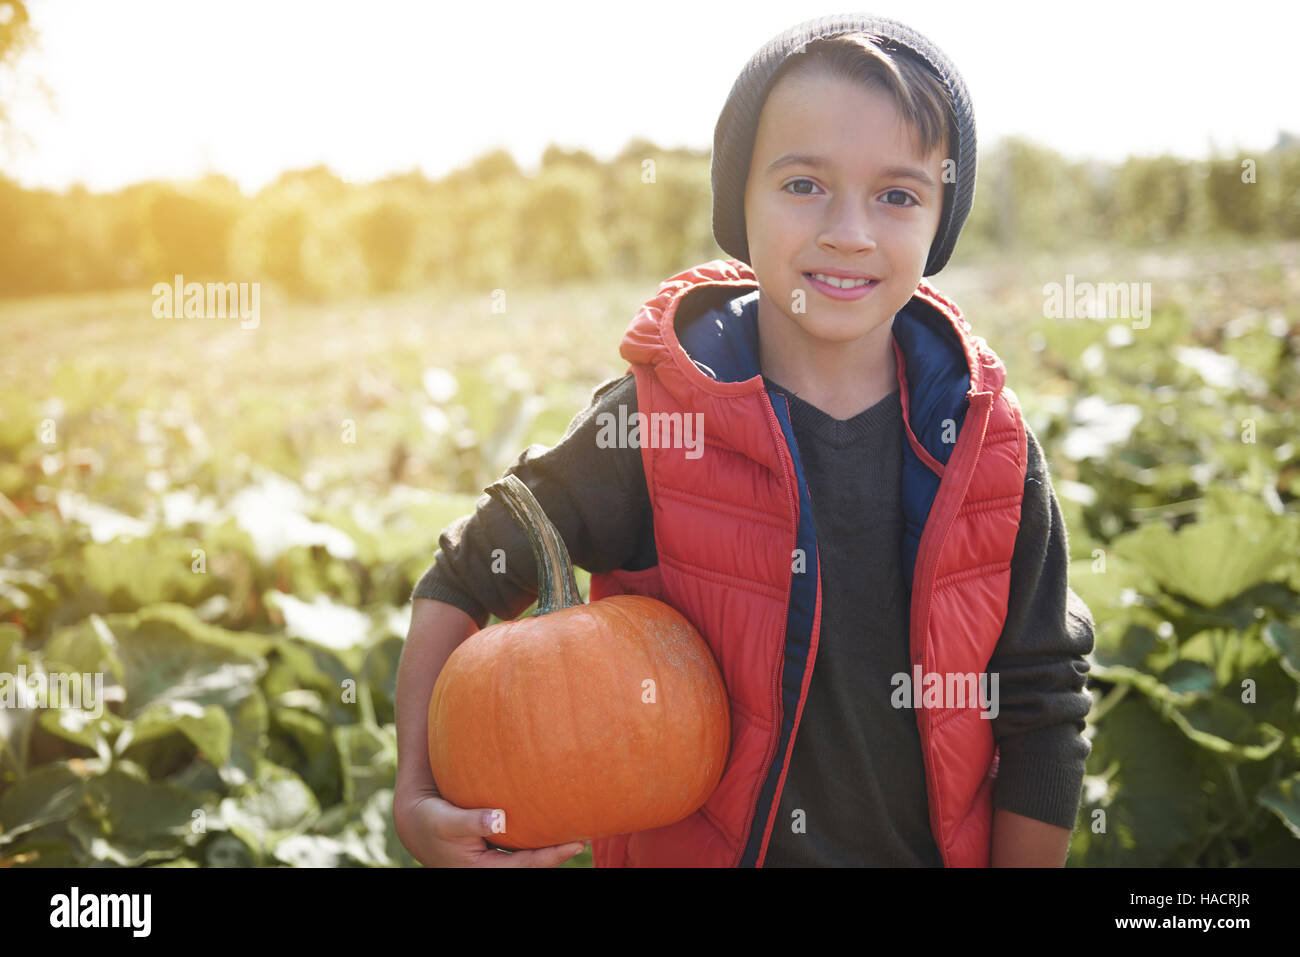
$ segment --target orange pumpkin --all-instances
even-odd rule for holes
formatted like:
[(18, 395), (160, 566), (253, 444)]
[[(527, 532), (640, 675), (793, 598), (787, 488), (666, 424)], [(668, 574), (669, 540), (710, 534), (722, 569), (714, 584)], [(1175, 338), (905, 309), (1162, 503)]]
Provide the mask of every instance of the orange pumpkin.
[(475, 633), (454, 651), (438, 676), (428, 710), (429, 760), (441, 796), (458, 807), (499, 810), (490, 843), (507, 849), (532, 848), (618, 835), (672, 824), (696, 811), (714, 791), (722, 774), (730, 745), (730, 714), (725, 686), (707, 644), (684, 616), (664, 603), (642, 596), (621, 595), (583, 604), (563, 540), (523, 482), (511, 474), (484, 490), (504, 503), (529, 536), (538, 569), (538, 609), (532, 617), (492, 625)]

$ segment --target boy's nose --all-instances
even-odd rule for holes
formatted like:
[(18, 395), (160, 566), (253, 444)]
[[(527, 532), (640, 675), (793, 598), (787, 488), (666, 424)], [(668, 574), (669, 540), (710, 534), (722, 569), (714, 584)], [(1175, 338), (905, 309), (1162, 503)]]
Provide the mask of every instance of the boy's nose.
[(877, 245), (872, 227), (865, 217), (860, 215), (839, 218), (826, 224), (817, 242), (823, 249), (833, 249), (843, 253), (861, 253), (873, 251)]
[(826, 218), (818, 243), (824, 248), (832, 248), (845, 253), (868, 252), (876, 248), (875, 228), (865, 202), (838, 198), (828, 205)]

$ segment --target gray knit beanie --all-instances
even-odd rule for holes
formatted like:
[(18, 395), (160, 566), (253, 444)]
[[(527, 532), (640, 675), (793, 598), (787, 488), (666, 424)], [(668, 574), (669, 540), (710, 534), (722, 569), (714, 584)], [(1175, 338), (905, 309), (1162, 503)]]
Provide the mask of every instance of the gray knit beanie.
[(711, 174), (713, 198), (712, 224), (716, 242), (731, 258), (750, 263), (744, 212), (744, 197), (760, 113), (777, 70), (788, 57), (803, 50), (812, 40), (863, 32), (881, 38), (882, 46), (895, 54), (912, 55), (932, 71), (951, 95), (954, 123), (950, 125), (951, 153), (956, 162), (956, 183), (945, 183), (943, 211), (923, 274), (930, 277), (947, 263), (973, 202), (976, 168), (976, 136), (973, 109), (961, 75), (941, 50), (922, 35), (894, 19), (850, 14), (815, 18), (788, 29), (765, 44), (746, 64), (733, 86), (715, 127)]

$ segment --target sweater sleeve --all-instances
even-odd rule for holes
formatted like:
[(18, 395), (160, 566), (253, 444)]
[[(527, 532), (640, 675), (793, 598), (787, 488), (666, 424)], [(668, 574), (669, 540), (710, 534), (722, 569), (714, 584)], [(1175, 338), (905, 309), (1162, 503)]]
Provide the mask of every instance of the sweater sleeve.
[(1085, 686), (1089, 665), (1086, 659), (1094, 645), (1094, 623), (1088, 607), (1068, 586), (1069, 555), (1067, 533), (1039, 442), (1027, 426), (1028, 462), (1020, 525), (1013, 554), (1007, 619), (987, 670), (999, 676), (998, 716), (990, 720), (1000, 752), (993, 806), (1072, 830), (1076, 818), (1090, 743), (1082, 734), (1092, 700)]
[[(635, 411), (636, 393), (635, 378), (629, 373), (606, 381), (594, 390), (591, 403), (574, 417), (561, 440), (551, 448), (531, 444), (503, 474), (515, 474), (528, 487), (563, 538), (573, 563), (591, 572), (609, 571), (636, 560), (653, 528), (639, 448), (604, 448), (597, 441), (603, 411), (617, 416), (620, 402)], [(482, 629), (491, 615), (512, 621), (537, 598), (537, 569), (527, 537), (504, 506), (484, 493), (477, 499), (474, 513), (458, 518), (442, 531), (433, 563), (415, 585), (410, 598), (430, 598), (452, 604), (468, 614)]]

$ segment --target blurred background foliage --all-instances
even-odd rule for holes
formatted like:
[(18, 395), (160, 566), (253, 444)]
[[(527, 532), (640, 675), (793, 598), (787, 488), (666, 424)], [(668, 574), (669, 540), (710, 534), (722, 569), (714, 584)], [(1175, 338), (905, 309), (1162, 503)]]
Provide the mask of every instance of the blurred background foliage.
[[(465, 291), (519, 281), (593, 279), (615, 273), (668, 274), (721, 254), (712, 241), (708, 151), (661, 150), (648, 142), (634, 141), (605, 163), (581, 151), (547, 150), (535, 175), (524, 175), (508, 152), (497, 150), (435, 181), (416, 170), (371, 183), (348, 183), (324, 167), (288, 172), (251, 197), (219, 174), (188, 183), (148, 182), (113, 192), (27, 190), (0, 176), (0, 296), (138, 288), (182, 273), (188, 281), (256, 281), (276, 285), (287, 296), (313, 301), (434, 285)], [(1000, 141), (983, 150), (977, 174), (976, 203), (960, 239), (962, 253), (1073, 248), (1083, 242), (1139, 246), (1172, 242), (1300, 238), (1300, 143), (1284, 136), (1270, 151), (1200, 160), (1138, 156), (1117, 164), (1075, 162), (1020, 138)], [(1243, 162), (1268, 171), (1243, 190)]]

